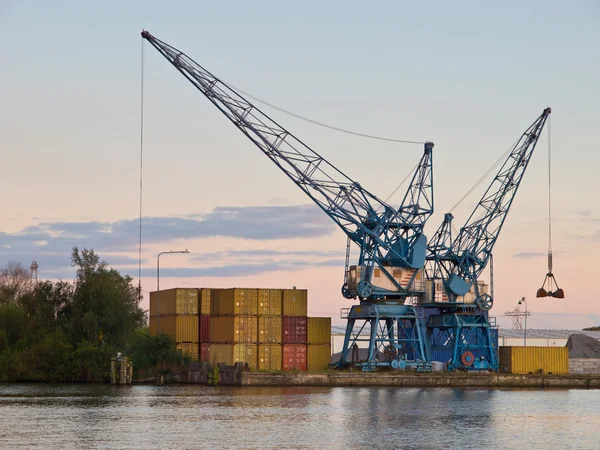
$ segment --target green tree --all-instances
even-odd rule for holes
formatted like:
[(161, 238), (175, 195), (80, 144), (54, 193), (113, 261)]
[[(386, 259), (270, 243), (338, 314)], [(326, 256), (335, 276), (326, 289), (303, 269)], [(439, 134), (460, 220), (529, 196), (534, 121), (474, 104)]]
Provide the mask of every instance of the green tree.
[(78, 248), (74, 246), (72, 254), (72, 263), (77, 269), (73, 300), (69, 308), (72, 343), (77, 343), (85, 340), (89, 342), (100, 342), (112, 345), (116, 347), (122, 347), (137, 328), (144, 326), (146, 322), (146, 313), (139, 307), (137, 289), (133, 286), (131, 277), (121, 275), (118, 271), (107, 267), (107, 263), (103, 261), (91, 250), (85, 249), (80, 252)]

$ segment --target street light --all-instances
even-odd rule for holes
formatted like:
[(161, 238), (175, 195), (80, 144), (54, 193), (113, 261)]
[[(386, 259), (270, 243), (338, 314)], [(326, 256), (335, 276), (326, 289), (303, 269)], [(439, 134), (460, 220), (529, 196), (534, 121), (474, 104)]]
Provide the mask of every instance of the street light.
[(179, 254), (190, 253), (187, 249), (179, 251), (171, 251), (173, 250), (158, 253), (157, 260), (157, 332), (160, 332), (160, 286), (159, 282), (160, 278), (160, 267), (159, 262), (161, 254), (170, 254), (181, 253)]
[(524, 296), (522, 298), (518, 303), (520, 306), (523, 302), (525, 305), (525, 321), (524, 340), (524, 346), (526, 346), (526, 342), (527, 324), (527, 318), (528, 312), (527, 307), (527, 303)]

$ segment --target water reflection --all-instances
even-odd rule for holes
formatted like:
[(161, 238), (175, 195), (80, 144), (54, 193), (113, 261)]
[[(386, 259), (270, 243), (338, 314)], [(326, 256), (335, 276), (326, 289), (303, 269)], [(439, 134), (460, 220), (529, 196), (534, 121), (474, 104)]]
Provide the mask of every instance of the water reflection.
[(14, 448), (20, 446), (28, 448), (179, 448), (416, 448), (598, 448), (600, 417), (597, 407), (600, 401), (600, 391), (557, 390), (553, 391), (454, 389), (348, 388), (320, 388), (292, 387), (244, 388), (192, 386), (147, 386), (117, 387), (102, 385), (23, 385), (0, 385), (0, 448)]

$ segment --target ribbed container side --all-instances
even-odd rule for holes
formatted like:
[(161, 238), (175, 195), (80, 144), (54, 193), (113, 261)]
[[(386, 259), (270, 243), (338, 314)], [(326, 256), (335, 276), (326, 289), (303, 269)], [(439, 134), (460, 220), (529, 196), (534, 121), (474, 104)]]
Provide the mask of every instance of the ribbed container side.
[(206, 343), (201, 343), (200, 346), (200, 361), (205, 362), (203, 361), (209, 362), (210, 360), (210, 345), (212, 344)]
[(309, 317), (307, 321), (307, 342), (309, 345), (314, 344), (331, 344), (331, 317)]
[(253, 344), (257, 343), (258, 337), (258, 319), (254, 317), (226, 316), (220, 316), (216, 317), (210, 317), (210, 343), (244, 343)]
[(282, 347), (283, 352), (283, 356), (282, 367), (284, 371), (307, 371), (307, 349), (306, 345), (302, 344), (284, 344)]
[(307, 317), (296, 317), (293, 316), (289, 317), (283, 317), (282, 321), (283, 325), (282, 329), (283, 331), (282, 340), (284, 344), (306, 344), (307, 340)]
[(283, 289), (258, 289), (258, 316), (282, 316)]
[(160, 314), (163, 315), (177, 314), (177, 300), (176, 293), (177, 289), (168, 289), (166, 290), (162, 290), (159, 292), (150, 292), (150, 316), (156, 316), (159, 312), (159, 305), (160, 307)]
[(236, 362), (247, 363), (250, 369), (257, 369), (258, 349), (258, 345), (236, 344), (210, 344), (209, 355), (209, 362), (213, 365), (221, 363), (224, 363), (229, 366), (233, 365)]
[(308, 371), (319, 371), (328, 369), (330, 363), (331, 355), (331, 344), (320, 344), (318, 345), (307, 345), (307, 367)]
[(284, 289), (283, 292), (283, 312), (282, 310), (284, 316), (307, 316), (307, 289)]
[(282, 370), (282, 344), (274, 345), (258, 345), (258, 370)]
[(211, 315), (217, 315), (221, 316), (226, 315), (253, 316), (257, 316), (258, 312), (258, 289), (236, 288), (229, 289), (220, 289), (211, 291)]
[(199, 329), (200, 333), (199, 340), (201, 342), (206, 343), (210, 342), (210, 316), (206, 315), (199, 315)]
[(526, 347), (516, 346), (514, 347), (500, 347), (500, 368), (502, 372), (516, 374), (534, 374), (538, 373), (551, 374), (568, 374), (568, 347)]
[(259, 344), (282, 344), (282, 316), (263, 316), (258, 318), (258, 340)]
[[(197, 315), (160, 315), (160, 332), (167, 334), (173, 338), (176, 342), (181, 343), (186, 342), (197, 343), (199, 338), (199, 321)], [(151, 333), (157, 333), (158, 317), (150, 317), (150, 321), (149, 325)]]
[(199, 304), (198, 308), (199, 310), (199, 314), (210, 316), (211, 312), (211, 297), (212, 293), (216, 289), (200, 288), (198, 294), (198, 298)]
[(178, 343), (177, 345), (177, 349), (182, 351), (182, 352), (187, 354), (191, 357), (193, 361), (198, 361), (198, 356), (199, 344), (197, 343)]

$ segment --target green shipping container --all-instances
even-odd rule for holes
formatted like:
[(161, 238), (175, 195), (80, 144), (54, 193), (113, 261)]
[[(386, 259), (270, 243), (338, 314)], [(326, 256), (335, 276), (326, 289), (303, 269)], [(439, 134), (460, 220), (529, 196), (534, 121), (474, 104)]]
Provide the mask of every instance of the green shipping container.
[(286, 316), (307, 317), (307, 289), (285, 289), (283, 292), (283, 315)]
[(308, 326), (307, 333), (308, 337), (307, 344), (331, 344), (331, 317), (308, 317)]
[(331, 344), (318, 344), (314, 345), (307, 345), (307, 371), (322, 371), (328, 369), (331, 357)]

